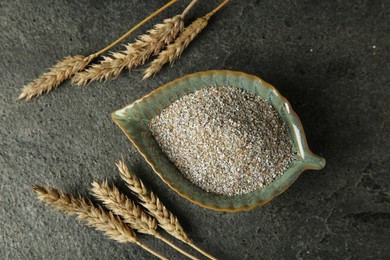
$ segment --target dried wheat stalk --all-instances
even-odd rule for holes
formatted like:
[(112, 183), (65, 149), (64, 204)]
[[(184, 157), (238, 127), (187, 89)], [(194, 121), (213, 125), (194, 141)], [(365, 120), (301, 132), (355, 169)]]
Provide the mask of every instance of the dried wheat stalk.
[(118, 52), (111, 53), (111, 56), (105, 56), (101, 62), (93, 65), (85, 70), (75, 75), (71, 80), (72, 84), (79, 85), (85, 85), (93, 81), (105, 81), (111, 78), (117, 78), (125, 68), (131, 70), (145, 63), (145, 61), (153, 55), (157, 55), (165, 46), (175, 40), (179, 33), (183, 31), (184, 25), (184, 17), (197, 1), (198, 0), (193, 0), (186, 8), (181, 15), (177, 15), (169, 19), (165, 19), (163, 23), (155, 25), (153, 29), (149, 30), (147, 34), (141, 35), (135, 43), (125, 45), (126, 50)]
[(68, 79), (77, 73), (81, 71), (98, 56), (107, 51), (128, 36), (145, 23), (151, 19), (176, 2), (178, 0), (171, 0), (171, 1), (150, 15), (138, 24), (115, 41), (101, 50), (97, 52), (86, 57), (81, 55), (71, 56), (66, 58), (59, 62), (38, 78), (24, 87), (18, 99), (24, 99), (27, 101), (35, 96), (39, 96), (50, 91), (60, 85), (64, 81)]
[(149, 67), (145, 70), (143, 78), (144, 79), (148, 78), (154, 75), (167, 63), (172, 63), (181, 56), (182, 52), (187, 48), (190, 43), (207, 25), (210, 18), (229, 1), (225, 0), (225, 1), (212, 11), (206, 15), (197, 19), (193, 23), (186, 27), (182, 34), (172, 43), (168, 45), (166, 49), (162, 51), (154, 61), (150, 63)]
[(157, 223), (156, 219), (148, 215), (141, 207), (136, 204), (129, 198), (122, 193), (114, 186), (110, 187), (107, 181), (104, 181), (100, 184), (94, 181), (92, 184), (92, 188), (91, 190), (93, 195), (103, 202), (104, 205), (115, 214), (121, 217), (125, 223), (129, 224), (131, 228), (138, 231), (138, 232), (151, 235), (163, 241), (172, 247), (188, 257), (192, 259), (198, 259), (181, 249), (162, 236), (157, 230)]
[(198, 247), (190, 240), (184, 231), (176, 216), (171, 213), (162, 203), (158, 197), (152, 191), (148, 189), (138, 177), (132, 172), (128, 168), (124, 161), (120, 160), (117, 164), (118, 169), (120, 173), (121, 178), (125, 181), (128, 187), (133, 193), (140, 200), (140, 204), (147, 210), (149, 214), (156, 218), (160, 226), (170, 234), (185, 243), (189, 245), (204, 255), (211, 259), (217, 259), (215, 258)]
[(53, 206), (55, 209), (64, 211), (71, 215), (77, 215), (78, 219), (86, 221), (91, 226), (105, 233), (108, 237), (121, 243), (135, 243), (154, 255), (162, 259), (167, 259), (146, 246), (138, 240), (134, 231), (122, 221), (120, 217), (116, 216), (111, 212), (106, 211), (102, 207), (94, 205), (90, 200), (86, 200), (82, 197), (76, 198), (68, 194), (64, 194), (61, 190), (53, 189), (55, 188), (43, 187), (34, 185), (33, 188), (38, 195), (39, 199)]

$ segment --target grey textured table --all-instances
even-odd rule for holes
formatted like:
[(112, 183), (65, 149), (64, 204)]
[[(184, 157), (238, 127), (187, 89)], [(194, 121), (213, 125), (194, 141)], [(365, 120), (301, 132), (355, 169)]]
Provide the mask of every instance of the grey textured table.
[[(207, 27), (177, 62), (150, 80), (141, 81), (143, 68), (122, 75), (116, 80), (104, 83), (93, 83), (86, 87), (72, 87), (67, 82), (55, 91), (26, 103), (15, 100), (23, 86), (66, 55), (87, 54), (99, 50), (162, 5), (162, 1), (52, 1), (2, 0), (0, 4), (0, 117), (0, 259), (150, 259), (151, 255), (136, 246), (116, 243), (94, 230), (38, 201), (30, 186), (34, 183), (61, 188), (68, 192), (86, 194), (93, 180), (109, 179), (118, 182), (118, 176), (114, 163), (123, 155), (126, 160), (161, 197), (171, 210), (177, 215), (196, 244), (222, 259), (390, 259), (390, 45), (390, 4), (388, 0), (362, 1), (233, 1), (216, 15)], [(289, 190), (268, 204), (252, 211), (233, 214), (206, 210), (187, 201), (169, 189), (153, 172), (122, 133), (112, 122), (110, 113), (139, 98), (161, 85), (186, 74), (211, 69), (233, 69), (257, 75), (274, 85), (289, 99), (302, 120), (310, 147), (327, 159), (327, 168), (318, 172), (305, 172)], [(176, 259), (183, 257), (151, 237), (140, 236), (145, 243), (165, 255)], [(129, 41), (152, 25), (181, 11), (188, 1), (181, 1), (138, 31)], [(200, 1), (187, 18), (188, 22), (214, 8), (220, 1)]]

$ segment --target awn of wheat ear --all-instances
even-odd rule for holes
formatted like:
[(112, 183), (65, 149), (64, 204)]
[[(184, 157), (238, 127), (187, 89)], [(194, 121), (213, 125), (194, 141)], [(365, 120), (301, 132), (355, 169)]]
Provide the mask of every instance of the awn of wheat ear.
[(90, 200), (87, 200), (82, 197), (76, 198), (73, 195), (65, 194), (60, 190), (52, 188), (34, 185), (33, 188), (40, 200), (51, 205), (58, 210), (64, 211), (70, 215), (77, 215), (78, 219), (86, 221), (88, 225), (93, 227), (98, 230), (103, 231), (108, 237), (121, 243), (134, 243), (161, 259), (168, 259), (149, 248), (139, 241), (134, 231), (123, 222), (121, 218), (106, 210), (99, 206), (94, 205)]
[(171, 64), (180, 57), (183, 52), (193, 40), (207, 25), (210, 18), (228, 2), (228, 0), (226, 0), (212, 11), (204, 16), (199, 18), (192, 23), (187, 27), (184, 30), (176, 40), (172, 43), (167, 46), (166, 49), (161, 52), (154, 61), (150, 63), (149, 67), (145, 70), (143, 78), (144, 79), (148, 78), (154, 75), (161, 70), (164, 65), (169, 62)]
[(118, 169), (121, 177), (125, 182), (134, 195), (140, 200), (140, 204), (146, 209), (149, 214), (156, 218), (159, 224), (166, 232), (192, 247), (207, 257), (211, 259), (217, 259), (212, 256), (198, 247), (189, 239), (187, 235), (184, 231), (176, 216), (167, 209), (160, 200), (154, 192), (148, 189), (140, 179), (131, 171), (129, 169), (123, 160), (120, 160), (117, 164)]

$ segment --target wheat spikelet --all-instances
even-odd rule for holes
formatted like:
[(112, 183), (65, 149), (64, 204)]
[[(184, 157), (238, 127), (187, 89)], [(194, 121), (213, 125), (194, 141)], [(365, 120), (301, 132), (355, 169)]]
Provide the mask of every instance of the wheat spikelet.
[(97, 56), (91, 55), (87, 57), (80, 55), (70, 56), (60, 61), (46, 72), (36, 79), (24, 87), (18, 99), (24, 99), (27, 101), (35, 96), (39, 96), (50, 91), (61, 84), (64, 81), (83, 69)]
[(149, 30), (147, 34), (142, 35), (135, 43), (125, 45), (126, 50), (119, 52), (112, 53), (111, 56), (105, 56), (101, 62), (93, 65), (84, 71), (78, 73), (72, 78), (71, 83), (78, 85), (85, 85), (90, 82), (99, 80), (100, 81), (118, 77), (125, 67), (126, 69), (131, 70), (144, 63), (150, 56), (158, 54), (168, 43), (172, 42), (183, 29), (184, 25), (183, 18), (180, 14), (172, 18), (164, 20), (162, 24), (155, 25), (153, 29)]
[(212, 16), (214, 14), (228, 2), (228, 0), (226, 0), (212, 11), (206, 15), (197, 19), (187, 27), (186, 27), (181, 35), (172, 43), (168, 45), (166, 49), (162, 51), (154, 61), (150, 63), (149, 68), (146, 69), (144, 73), (143, 79), (149, 78), (157, 73), (168, 62), (172, 64), (175, 60), (179, 58), (183, 52), (193, 40), (207, 25), (209, 20)]
[(77, 215), (78, 219), (86, 221), (88, 225), (93, 227), (98, 230), (103, 231), (108, 237), (121, 243), (135, 243), (161, 259), (166, 259), (140, 242), (137, 238), (135, 232), (122, 221), (120, 217), (116, 216), (111, 212), (106, 211), (102, 207), (94, 205), (90, 200), (86, 200), (82, 197), (76, 198), (71, 195), (65, 194), (60, 190), (54, 189), (55, 188), (43, 187), (34, 185), (33, 188), (38, 195), (39, 199), (53, 206), (55, 209), (64, 211), (71, 215)]
[(131, 228), (141, 233), (148, 234), (153, 236), (161, 240), (180, 252), (188, 257), (192, 259), (198, 259), (193, 256), (175, 245), (168, 240), (163, 237), (157, 230), (157, 223), (156, 219), (148, 215), (141, 207), (137, 205), (130, 199), (122, 193), (114, 186), (110, 187), (107, 182), (108, 181), (104, 181), (100, 184), (94, 181), (92, 184), (92, 188), (91, 190), (93, 195), (103, 202), (103, 204), (115, 214), (121, 217), (125, 223), (129, 224)]

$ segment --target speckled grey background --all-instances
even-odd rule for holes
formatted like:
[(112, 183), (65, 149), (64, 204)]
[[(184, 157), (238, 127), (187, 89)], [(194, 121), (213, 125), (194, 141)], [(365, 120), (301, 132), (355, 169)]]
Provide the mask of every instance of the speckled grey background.
[[(136, 170), (180, 219), (191, 237), (201, 247), (222, 259), (390, 259), (390, 5), (389, 0), (333, 1), (292, 1), (270, 0), (233, 1), (213, 18), (209, 25), (176, 63), (148, 81), (141, 81), (143, 67), (106, 83), (93, 83), (86, 87), (73, 87), (66, 83), (51, 93), (27, 103), (16, 100), (22, 86), (39, 75), (58, 60), (68, 55), (92, 53), (106, 45), (163, 4), (162, 1), (121, 0), (113, 1), (57, 1), (1, 0), (0, 6), (0, 259), (151, 259), (151, 255), (136, 246), (119, 244), (77, 221), (51, 209), (37, 200), (30, 187), (32, 183), (57, 187), (69, 192), (86, 193), (92, 180), (119, 180), (114, 163), (123, 155), (132, 168)], [(213, 212), (192, 204), (171, 191), (153, 172), (110, 118), (110, 113), (139, 98), (161, 85), (186, 74), (210, 69), (233, 69), (257, 75), (276, 86), (290, 101), (302, 120), (311, 149), (327, 158), (327, 168), (318, 172), (305, 172), (289, 190), (269, 204), (251, 211), (234, 214)], [(201, 0), (188, 16), (188, 22), (208, 12), (220, 2)], [(182, 259), (175, 251), (149, 237), (140, 236), (147, 245), (172, 258)], [(137, 32), (144, 32), (153, 24), (182, 10), (188, 1), (180, 2)]]

